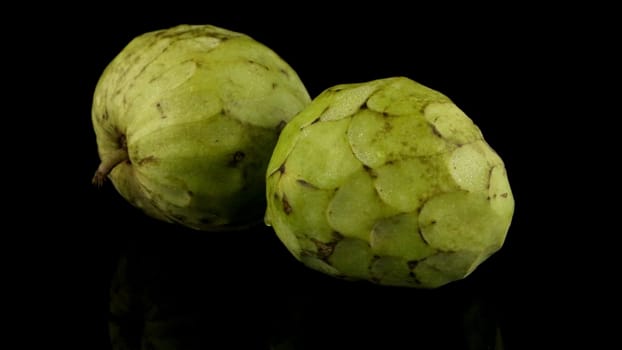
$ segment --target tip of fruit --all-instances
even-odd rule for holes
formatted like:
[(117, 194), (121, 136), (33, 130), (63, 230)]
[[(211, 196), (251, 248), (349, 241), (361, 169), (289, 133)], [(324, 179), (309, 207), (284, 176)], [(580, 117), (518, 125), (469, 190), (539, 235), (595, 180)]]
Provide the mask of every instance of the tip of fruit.
[(263, 221), (265, 225), (266, 226), (271, 227), (272, 225), (271, 219), (270, 218), (268, 214), (268, 211), (266, 211), (264, 215), (264, 217)]
[(96, 171), (91, 181), (92, 184), (98, 188), (101, 188), (103, 185), (106, 179), (106, 175), (101, 172), (99, 171), (100, 170)]

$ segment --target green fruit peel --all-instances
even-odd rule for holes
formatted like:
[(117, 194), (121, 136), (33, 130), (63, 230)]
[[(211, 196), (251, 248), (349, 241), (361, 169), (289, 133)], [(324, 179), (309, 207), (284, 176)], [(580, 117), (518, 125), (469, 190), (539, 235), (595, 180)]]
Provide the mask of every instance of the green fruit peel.
[(279, 133), (284, 125), (310, 102), (310, 97), (295, 71), (272, 50), (246, 35), (209, 25), (181, 25), (174, 27), (142, 34), (131, 41), (105, 69), (96, 87), (93, 100), (92, 120), (101, 162), (92, 181), (100, 186), (108, 177), (119, 193), (129, 202), (154, 218), (200, 230), (217, 231), (242, 228), (262, 220), (265, 209), (265, 171)]
[(293, 256), (311, 268), (336, 277), (352, 280), (366, 280), (382, 285), (435, 288), (468, 276), (483, 262), (502, 247), (513, 216), (514, 201), (503, 161), (485, 141), (478, 127), (445, 95), (404, 77), (396, 77), (355, 84), (339, 85), (326, 90), (295, 116), (283, 130), (268, 165), (266, 194), (268, 203), (265, 219)]

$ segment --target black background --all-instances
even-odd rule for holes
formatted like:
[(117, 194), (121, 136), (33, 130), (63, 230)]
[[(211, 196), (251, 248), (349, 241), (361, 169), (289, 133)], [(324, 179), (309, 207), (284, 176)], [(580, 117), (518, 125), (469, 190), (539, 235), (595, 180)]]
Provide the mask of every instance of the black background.
[[(586, 13), (530, 8), (473, 8), (402, 6), (381, 3), (338, 11), (335, 5), (292, 3), (285, 6), (261, 5), (172, 4), (131, 9), (114, 5), (98, 8), (53, 8), (63, 14), (37, 23), (37, 34), (18, 42), (28, 53), (15, 58), (32, 68), (28, 74), (8, 71), (23, 78), (15, 85), (27, 98), (19, 106), (40, 118), (41, 145), (20, 158), (14, 167), (33, 169), (17, 175), (32, 184), (18, 196), (18, 211), (37, 211), (37, 216), (18, 221), (24, 228), (14, 263), (29, 272), (17, 272), (16, 292), (29, 300), (21, 305), (27, 326), (42, 326), (50, 343), (86, 349), (109, 349), (108, 312), (110, 281), (120, 257), (127, 254), (143, 263), (134, 273), (172, 300), (196, 312), (193, 333), (212, 348), (264, 348), (287, 339), (307, 344), (307, 348), (353, 347), (399, 348), (402, 343), (429, 349), (444, 348), (467, 349), (465, 339), (499, 329), (506, 349), (523, 349), (599, 340), (587, 334), (586, 321), (600, 329), (602, 321), (585, 315), (598, 307), (587, 293), (609, 281), (607, 275), (588, 266), (588, 255), (599, 249), (582, 235), (596, 229), (591, 218), (584, 220), (591, 203), (579, 198), (592, 189), (591, 167), (573, 165), (587, 157), (576, 140), (592, 133), (588, 123), (574, 117), (589, 110), (580, 99), (586, 86), (578, 83), (594, 67), (575, 58), (577, 52), (590, 51), (594, 44), (582, 38)], [(110, 184), (98, 190), (89, 183), (99, 161), (89, 115), (96, 80), (110, 60), (136, 35), (182, 23), (211, 24), (247, 34), (273, 49), (297, 71), (312, 97), (334, 84), (359, 82), (392, 76), (406, 76), (447, 95), (478, 124), (488, 142), (504, 159), (516, 201), (515, 215), (504, 247), (466, 279), (434, 291), (379, 287), (368, 284), (335, 280), (302, 267), (285, 250), (269, 228), (261, 227), (240, 233), (207, 234), (153, 221), (126, 204)], [(25, 346), (38, 337), (22, 337)]]

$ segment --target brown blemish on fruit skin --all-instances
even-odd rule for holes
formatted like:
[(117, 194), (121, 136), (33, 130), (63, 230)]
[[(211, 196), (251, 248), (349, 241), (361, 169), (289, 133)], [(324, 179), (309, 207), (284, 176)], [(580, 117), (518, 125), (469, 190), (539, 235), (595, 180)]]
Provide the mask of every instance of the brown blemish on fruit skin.
[(312, 242), (316, 245), (317, 249), (317, 254), (318, 258), (323, 259), (325, 259), (332, 254), (333, 250), (333, 246), (329, 244), (321, 242), (316, 239), (311, 239)]
[(160, 102), (157, 102), (156, 105), (156, 107), (159, 113), (160, 113), (160, 117), (163, 119), (167, 118), (167, 117), (164, 112), (162, 106)]
[(142, 166), (157, 163), (158, 161), (158, 160), (155, 156), (151, 155), (143, 158), (138, 161), (137, 164), (138, 166)]
[(230, 167), (234, 167), (238, 164), (245, 158), (245, 154), (241, 151), (236, 151), (233, 155), (231, 160), (230, 160), (228, 164)]
[(289, 203), (285, 194), (284, 193), (282, 198), (283, 210), (286, 215), (287, 215), (291, 214), (292, 210), (290, 203)]
[[(491, 166), (488, 172), (487, 183), (488, 183), (486, 187), (488, 190), (489, 191), (490, 191), (491, 183), (492, 185), (491, 178), (492, 180), (493, 170), (495, 169), (494, 165), (492, 168)], [(495, 199), (497, 195), (497, 194), (495, 192), (494, 197)], [(487, 199), (490, 200), (490, 196), (488, 196)]]
[(248, 59), (247, 62), (251, 64), (256, 65), (264, 69), (269, 71), (270, 69), (269, 67), (263, 64), (250, 59)]
[(314, 238), (311, 238), (311, 241), (315, 244), (317, 248), (317, 252), (316, 255), (319, 259), (323, 260), (327, 260), (332, 254), (336, 245), (339, 241), (337, 240), (326, 243), (320, 241)]
[(388, 121), (385, 120), (383, 127), (383, 132), (387, 133), (391, 131), (393, 129), (393, 125)]
[(364, 172), (365, 170), (373, 180), (374, 179), (378, 177), (378, 175), (376, 171), (372, 168), (364, 164), (363, 165)]
[(321, 118), (321, 117), (326, 111), (329, 107), (326, 107), (319, 116), (314, 119), (311, 123), (304, 125), (300, 126), (299, 130), (302, 130), (315, 124), (319, 122)]
[(125, 134), (121, 132), (118, 128), (115, 127), (114, 130), (114, 134), (118, 135), (117, 138), (117, 148), (126, 152), (127, 154), (127, 140)]
[(434, 124), (430, 123), (428, 123), (430, 126), (432, 130), (433, 134), (440, 138), (444, 138), (443, 137), (439, 131)]
[(417, 277), (414, 271), (411, 270), (408, 275), (409, 275), (410, 279), (411, 277), (415, 283), (421, 285), (419, 284), (423, 284), (422, 283)]
[(314, 185), (310, 183), (303, 179), (297, 179), (296, 182), (302, 186), (304, 187), (316, 189), (318, 188)]
[(276, 170), (282, 174), (286, 173), (285, 172), (285, 163), (284, 163)]

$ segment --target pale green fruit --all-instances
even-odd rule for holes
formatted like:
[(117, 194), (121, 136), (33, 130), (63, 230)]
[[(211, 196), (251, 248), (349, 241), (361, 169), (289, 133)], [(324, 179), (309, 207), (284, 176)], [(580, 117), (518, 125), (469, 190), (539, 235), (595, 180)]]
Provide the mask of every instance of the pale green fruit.
[(101, 162), (92, 182), (101, 184), (107, 176), (125, 199), (151, 216), (161, 220), (178, 223), (199, 230), (224, 230), (243, 227), (261, 221), (265, 210), (265, 173), (268, 161), (281, 129), (294, 115), (310, 102), (310, 97), (295, 71), (280, 57), (269, 48), (246, 35), (209, 25), (180, 25), (172, 28), (145, 33), (132, 40), (105, 69), (96, 87), (92, 109), (92, 119)]
[(272, 226), (279, 238), (293, 255), (307, 266), (331, 275), (348, 279), (362, 279), (385, 285), (434, 288), (465, 277), (490, 256), (502, 247), (513, 216), (514, 202), (503, 161), (484, 140), (479, 128), (447, 96), (404, 77), (396, 77), (355, 84), (339, 85), (326, 90), (315, 99), (285, 127), (274, 150), (267, 172), (267, 201), (266, 223)]

